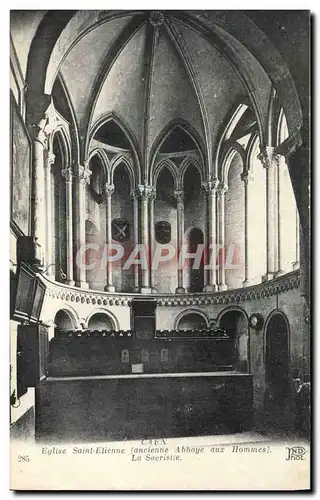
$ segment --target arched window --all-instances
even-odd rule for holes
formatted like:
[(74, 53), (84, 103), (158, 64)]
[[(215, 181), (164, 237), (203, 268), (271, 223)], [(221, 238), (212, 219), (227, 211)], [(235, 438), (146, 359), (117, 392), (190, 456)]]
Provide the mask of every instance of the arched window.
[(131, 266), (129, 270), (124, 269), (124, 264), (125, 260), (131, 253), (134, 245), (133, 238), (133, 229), (134, 223), (132, 205), (132, 200), (130, 196), (130, 179), (127, 164), (121, 161), (116, 167), (113, 174), (113, 179), (114, 191), (111, 204), (112, 209), (111, 226), (112, 238), (114, 242), (122, 246), (123, 250), (123, 259), (113, 262), (113, 280), (116, 291), (131, 292), (134, 288), (134, 266)]
[[(278, 243), (279, 247), (278, 252), (278, 268), (280, 272), (288, 272), (299, 267), (299, 218), (294, 194), (289, 171), (284, 157), (280, 156), (277, 179), (278, 185)], [(278, 145), (288, 138), (288, 131), (285, 113), (281, 110), (278, 123)]]
[(266, 189), (265, 170), (259, 158), (260, 150), (260, 142), (258, 137), (252, 139), (249, 151), (249, 163), (251, 178), (248, 184), (248, 204), (247, 208), (248, 212), (248, 276), (249, 284), (257, 284), (261, 283), (262, 276), (266, 273), (266, 260), (267, 256), (266, 245)]
[(229, 165), (227, 179), (228, 190), (225, 195), (225, 269), (226, 283), (229, 288), (237, 288), (242, 287), (244, 279), (245, 251), (245, 199), (244, 186), (241, 180), (241, 175), (243, 171), (243, 161), (238, 151), (232, 151), (229, 161)]
[[(156, 198), (154, 202), (155, 240), (157, 247), (157, 251), (161, 251), (164, 255), (168, 252), (162, 246), (172, 244), (176, 249), (177, 219), (176, 204), (174, 196), (175, 186), (175, 180), (173, 176), (172, 169), (169, 170), (165, 163), (157, 176), (156, 185)], [(153, 270), (153, 275), (154, 285), (158, 293), (174, 293), (177, 286), (177, 276), (176, 259), (171, 259), (164, 262), (160, 262), (156, 269)]]
[(66, 183), (65, 179), (62, 175), (62, 170), (66, 168), (62, 143), (59, 133), (56, 133), (53, 139), (53, 153), (55, 156), (55, 160), (51, 167), (51, 190), (52, 238), (52, 259), (53, 261), (55, 280), (64, 282), (66, 278), (67, 268), (67, 252), (66, 243), (67, 239), (66, 214)]

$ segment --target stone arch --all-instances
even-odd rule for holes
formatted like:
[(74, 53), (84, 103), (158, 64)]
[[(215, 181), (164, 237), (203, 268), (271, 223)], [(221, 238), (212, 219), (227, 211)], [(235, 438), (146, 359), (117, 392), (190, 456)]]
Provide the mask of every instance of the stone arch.
[(56, 317), (59, 312), (63, 312), (68, 318), (70, 321), (72, 325), (73, 329), (77, 329), (81, 327), (79, 317), (76, 311), (70, 306), (66, 304), (62, 304), (64, 305), (58, 307), (53, 314), (54, 322)]
[(291, 333), (289, 321), (286, 315), (282, 310), (278, 309), (273, 309), (269, 314), (265, 320), (263, 332), (264, 357), (264, 361), (266, 362), (266, 348), (267, 334), (267, 330), (271, 320), (272, 320), (275, 315), (277, 315), (281, 316), (286, 325), (288, 333), (288, 351), (290, 354), (290, 333)]
[(72, 165), (72, 150), (70, 134), (69, 129), (64, 123), (60, 123), (50, 136), (49, 141), (49, 148), (51, 152), (53, 148), (53, 143), (55, 139), (58, 139), (63, 158), (64, 169)]
[(175, 317), (174, 328), (175, 330), (179, 330), (179, 324), (182, 319), (189, 315), (199, 316), (205, 323), (207, 328), (211, 327), (210, 326), (210, 322), (207, 316), (203, 311), (196, 309), (190, 309), (190, 308), (185, 310), (178, 314), (176, 318)]
[(114, 330), (119, 330), (119, 322), (117, 318), (113, 313), (106, 309), (102, 308), (96, 308), (86, 317), (85, 322), (86, 327), (88, 327), (90, 319), (95, 315), (97, 314), (101, 314), (106, 316), (113, 326)]
[(178, 175), (177, 168), (175, 164), (172, 160), (168, 158), (164, 158), (159, 161), (155, 166), (154, 164), (154, 170), (152, 174), (151, 183), (154, 186), (158, 185), (157, 184), (158, 178), (163, 169), (166, 168), (169, 170), (173, 178), (174, 182), (175, 189), (178, 189)]
[(221, 179), (221, 181), (227, 185), (228, 185), (228, 177), (229, 171), (232, 161), (236, 155), (237, 154), (239, 155), (242, 161), (243, 171), (245, 170), (245, 159), (244, 152), (243, 148), (239, 145), (239, 148), (236, 144), (232, 144), (226, 151), (224, 155), (221, 160), (221, 170), (219, 173), (219, 177), (217, 178)]
[(280, 309), (274, 309), (268, 316), (265, 322), (264, 329), (264, 348), (265, 380), (266, 386), (265, 399), (266, 409), (271, 419), (278, 421), (279, 415), (283, 416), (282, 412), (287, 410), (289, 401), (291, 396), (290, 381), (291, 366), (290, 345), (290, 329), (289, 322), (286, 315)]
[(132, 163), (129, 158), (125, 155), (121, 153), (119, 153), (112, 159), (111, 164), (111, 183), (113, 183), (113, 181), (114, 173), (117, 167), (122, 164), (125, 166), (129, 178), (130, 184), (130, 189), (131, 191), (135, 189), (137, 185), (137, 181), (135, 173), (133, 168)]
[(205, 165), (205, 147), (202, 139), (200, 135), (197, 131), (187, 120), (181, 119), (173, 119), (168, 123), (158, 135), (151, 147), (150, 151), (149, 160), (149, 165), (150, 165), (148, 178), (152, 179), (152, 173), (154, 169), (154, 165), (156, 161), (157, 155), (163, 143), (167, 137), (169, 137), (173, 130), (178, 127), (190, 137), (194, 142), (200, 156), (202, 165)]
[(250, 333), (248, 316), (245, 310), (238, 306), (229, 306), (220, 312), (217, 318), (217, 323), (218, 327), (225, 329), (233, 340), (234, 364), (239, 371), (246, 372), (250, 372)]
[(110, 183), (111, 175), (110, 163), (108, 158), (106, 154), (102, 149), (103, 148), (95, 147), (90, 152), (88, 158), (88, 163), (96, 156), (99, 158), (103, 171), (104, 178), (106, 183)]
[(133, 169), (135, 173), (134, 177), (139, 185), (141, 182), (141, 157), (139, 148), (138, 143), (134, 134), (123, 118), (117, 114), (113, 112), (104, 115), (92, 125), (86, 136), (84, 144), (84, 157), (87, 157), (91, 142), (94, 136), (100, 127), (109, 121), (113, 121), (121, 130), (127, 139), (130, 145), (133, 156)]
[(199, 163), (198, 159), (193, 157), (187, 156), (182, 162), (180, 166), (179, 172), (178, 183), (178, 189), (179, 189), (183, 190), (183, 186), (184, 178), (186, 172), (189, 166), (192, 165), (198, 170), (200, 178), (201, 184), (204, 180), (204, 175), (203, 168), (201, 168), (200, 161)]
[(246, 320), (249, 321), (249, 318), (247, 312), (243, 308), (239, 306), (232, 305), (225, 308), (221, 311), (220, 311), (218, 315), (217, 314), (216, 322), (218, 326), (220, 325), (220, 321), (224, 314), (231, 311), (237, 311), (241, 313), (245, 316)]

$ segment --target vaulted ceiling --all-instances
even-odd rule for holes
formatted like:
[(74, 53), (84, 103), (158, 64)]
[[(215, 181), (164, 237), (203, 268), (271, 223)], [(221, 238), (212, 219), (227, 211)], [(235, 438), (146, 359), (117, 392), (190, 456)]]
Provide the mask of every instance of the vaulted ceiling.
[(112, 113), (122, 119), (130, 130), (141, 155), (147, 164), (150, 151), (159, 140), (162, 131), (171, 123), (186, 123), (201, 142), (205, 156), (211, 160), (223, 128), (237, 104), (244, 103), (249, 106), (252, 112), (251, 122), (255, 120), (261, 136), (267, 128), (267, 119), (272, 83), (265, 70), (251, 50), (247, 48), (245, 41), (235, 36), (238, 24), (249, 23), (250, 33), (262, 37), (257, 43), (265, 43), (262, 32), (252, 22), (247, 14), (227, 11), (87, 11), (26, 11), (12, 11), (11, 16), (11, 35), (22, 67), (23, 77), (33, 81), (27, 85), (40, 88), (31, 65), (31, 59), (26, 56), (29, 46), (41, 65), (39, 54), (43, 54), (45, 73), (43, 86), (45, 94), (50, 94), (55, 87), (63, 88), (67, 94), (81, 142), (85, 140), (93, 126), (102, 118)]

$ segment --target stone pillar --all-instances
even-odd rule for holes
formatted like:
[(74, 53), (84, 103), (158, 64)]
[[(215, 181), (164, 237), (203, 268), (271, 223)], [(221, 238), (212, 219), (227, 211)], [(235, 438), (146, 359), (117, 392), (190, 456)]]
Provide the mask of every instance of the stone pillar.
[(151, 267), (149, 247), (150, 243), (149, 224), (149, 199), (153, 192), (153, 187), (146, 185), (139, 185), (138, 188), (141, 203), (140, 206), (140, 220), (141, 240), (141, 244), (144, 248), (145, 254), (147, 261), (147, 265), (142, 264), (141, 269), (141, 285), (140, 292), (146, 294), (151, 293), (150, 280), (150, 267)]
[(267, 228), (267, 267), (266, 274), (263, 278), (263, 282), (269, 280), (274, 277), (277, 270), (278, 261), (277, 238), (276, 232), (277, 228), (277, 167), (278, 169), (279, 156), (274, 154), (274, 148), (267, 146), (260, 153), (259, 157), (266, 171), (266, 200), (267, 210), (266, 214)]
[(152, 187), (152, 191), (150, 195), (150, 206), (149, 204), (150, 214), (149, 220), (150, 228), (149, 230), (150, 234), (150, 284), (152, 292), (156, 292), (156, 289), (154, 285), (154, 276), (153, 274), (154, 272), (152, 268), (152, 261), (154, 256), (155, 248), (155, 234), (154, 211), (154, 204), (156, 197), (156, 189)]
[(217, 289), (216, 271), (217, 253), (216, 223), (216, 200), (217, 190), (219, 183), (219, 179), (213, 179), (212, 181), (208, 181), (203, 183), (202, 185), (207, 195), (207, 205), (208, 209), (207, 213), (208, 223), (207, 225), (208, 229), (208, 237), (209, 247), (211, 250), (208, 254), (209, 260), (209, 264), (208, 281), (204, 291), (216, 291)]
[(86, 206), (85, 202), (86, 192), (86, 186), (90, 181), (91, 171), (85, 167), (78, 165), (74, 165), (74, 196), (75, 202), (74, 219), (73, 217), (74, 225), (75, 257), (76, 266), (75, 264), (75, 279), (76, 285), (82, 288), (89, 288), (88, 284), (86, 281), (85, 256), (85, 246), (86, 242), (85, 227), (85, 222)]
[(297, 208), (296, 211), (296, 249), (295, 255), (296, 253), (295, 260), (293, 263), (293, 270), (296, 270), (300, 268), (300, 231), (299, 214)]
[(226, 256), (225, 241), (225, 194), (228, 188), (224, 183), (220, 183), (217, 189), (218, 203), (218, 210), (219, 232), (219, 240), (220, 248), (219, 257), (220, 255), (219, 264), (219, 286), (218, 284), (219, 291), (223, 291), (227, 289), (227, 286), (225, 282), (225, 260)]
[(250, 270), (249, 247), (249, 199), (250, 190), (249, 186), (250, 182), (253, 180), (253, 176), (250, 171), (246, 171), (241, 174), (241, 179), (244, 183), (245, 197), (245, 241), (244, 248), (245, 252), (244, 273), (244, 277), (243, 286), (250, 286), (251, 282), (250, 281)]
[(178, 286), (175, 291), (177, 293), (185, 293), (184, 283), (183, 277), (184, 273), (183, 266), (180, 268), (179, 264), (180, 258), (180, 253), (184, 243), (184, 195), (183, 191), (174, 191), (174, 195), (176, 199), (177, 203), (177, 253), (178, 269), (177, 273), (178, 281)]
[[(55, 155), (49, 151), (46, 151), (45, 164), (45, 182), (46, 204), (46, 260), (45, 265), (46, 273), (49, 277), (53, 278), (55, 274), (52, 252), (53, 243), (52, 238), (52, 196), (51, 173), (51, 165), (54, 164), (55, 159)], [(72, 237), (72, 229), (71, 231), (71, 239)]]
[[(139, 242), (139, 222), (138, 199), (138, 193), (134, 190), (133, 190), (130, 195), (132, 199), (133, 207), (133, 246), (135, 249)], [(138, 292), (139, 290), (139, 269), (137, 265), (134, 265), (134, 292)]]
[(110, 292), (115, 292), (115, 287), (113, 286), (112, 267), (112, 262), (109, 258), (110, 250), (109, 250), (112, 243), (112, 230), (111, 226), (112, 220), (112, 207), (111, 203), (112, 199), (112, 195), (114, 192), (114, 185), (110, 184), (105, 185), (106, 201), (106, 242), (108, 250), (107, 261), (107, 270), (106, 277), (107, 283), (105, 287), (105, 291)]
[(72, 170), (70, 167), (61, 171), (61, 175), (65, 178), (66, 188), (66, 240), (67, 238), (66, 244), (67, 248), (66, 250), (67, 266), (66, 275), (67, 273), (66, 284), (73, 286), (75, 283), (73, 279), (73, 215), (73, 207), (72, 184), (73, 175)]
[(33, 137), (33, 214), (33, 235), (39, 245), (40, 245), (43, 255), (45, 254), (46, 234), (46, 221), (45, 198), (45, 190), (44, 159), (45, 149), (47, 146), (47, 135), (41, 127), (36, 126), (32, 127)]

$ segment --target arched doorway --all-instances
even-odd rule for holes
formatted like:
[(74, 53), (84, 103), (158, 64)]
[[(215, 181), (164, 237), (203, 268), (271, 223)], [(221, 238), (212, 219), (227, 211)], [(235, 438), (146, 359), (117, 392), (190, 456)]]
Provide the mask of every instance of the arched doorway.
[(266, 326), (265, 343), (265, 355), (266, 377), (268, 401), (271, 404), (276, 405), (277, 408), (282, 409), (286, 406), (289, 394), (289, 328), (287, 319), (282, 312), (276, 312), (272, 314)]
[(249, 361), (249, 345), (248, 322), (247, 317), (243, 311), (239, 309), (231, 309), (222, 312), (218, 321), (219, 327), (225, 329), (229, 335), (233, 340), (233, 365), (236, 370), (246, 373), (250, 372)]

